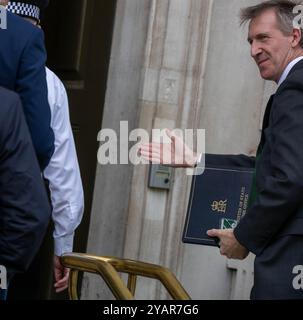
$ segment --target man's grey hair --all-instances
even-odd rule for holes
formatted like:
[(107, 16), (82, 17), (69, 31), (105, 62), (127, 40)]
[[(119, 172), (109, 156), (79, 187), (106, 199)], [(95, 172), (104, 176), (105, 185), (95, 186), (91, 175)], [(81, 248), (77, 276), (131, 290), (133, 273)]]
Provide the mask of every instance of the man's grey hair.
[[(279, 28), (284, 35), (290, 35), (293, 30), (293, 22), (297, 14), (293, 13), (294, 7), (298, 5), (302, 5), (303, 1), (289, 0), (268, 0), (270, 1), (263, 2), (257, 5), (248, 7), (241, 10), (240, 15), (240, 21), (241, 25), (252, 20), (261, 14), (265, 11), (270, 9), (274, 9), (276, 13), (277, 20)], [(301, 37), (300, 45), (303, 49), (303, 37)]]

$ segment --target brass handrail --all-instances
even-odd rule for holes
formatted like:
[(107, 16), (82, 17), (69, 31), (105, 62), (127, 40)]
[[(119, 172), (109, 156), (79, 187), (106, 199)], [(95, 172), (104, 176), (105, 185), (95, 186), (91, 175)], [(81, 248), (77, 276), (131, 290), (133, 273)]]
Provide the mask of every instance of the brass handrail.
[[(167, 290), (172, 298), (176, 300), (190, 300), (190, 297), (172, 272), (168, 269), (161, 266), (143, 262), (125, 259), (121, 259), (114, 257), (107, 257), (76, 253), (72, 253), (70, 254), (65, 254), (61, 259), (63, 265), (71, 269), (71, 273), (69, 285), (69, 292), (71, 300), (78, 300), (77, 288), (78, 276), (78, 271), (93, 273), (98, 274), (102, 277), (115, 297), (120, 300), (133, 300), (135, 293), (137, 276), (145, 277), (159, 280)], [(127, 287), (117, 272), (126, 273), (129, 275)]]

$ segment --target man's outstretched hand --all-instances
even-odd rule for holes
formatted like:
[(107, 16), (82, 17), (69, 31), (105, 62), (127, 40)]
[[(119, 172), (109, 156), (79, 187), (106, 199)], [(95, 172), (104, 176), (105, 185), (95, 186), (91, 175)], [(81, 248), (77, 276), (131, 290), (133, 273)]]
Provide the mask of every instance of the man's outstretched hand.
[(214, 229), (210, 230), (206, 233), (211, 237), (215, 237), (219, 238), (220, 253), (230, 259), (234, 259), (243, 260), (248, 256), (249, 252), (249, 251), (238, 242), (234, 235), (233, 229), (222, 230), (218, 230)]
[(166, 133), (170, 141), (169, 143), (155, 143), (142, 144), (140, 147), (140, 154), (143, 159), (148, 161), (152, 164), (160, 164), (169, 166), (173, 167), (188, 168), (192, 168), (196, 165), (198, 160), (198, 156), (193, 152), (193, 150), (186, 145), (181, 138), (169, 130), (166, 130)]

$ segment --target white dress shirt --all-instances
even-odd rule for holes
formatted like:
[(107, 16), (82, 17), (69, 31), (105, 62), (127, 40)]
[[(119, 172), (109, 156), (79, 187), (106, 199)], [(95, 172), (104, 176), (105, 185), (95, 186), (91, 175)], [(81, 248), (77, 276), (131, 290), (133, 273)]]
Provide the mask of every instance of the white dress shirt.
[(51, 126), (54, 132), (55, 138), (55, 150), (48, 166), (44, 171), (44, 177), (49, 181), (49, 185), (53, 210), (52, 213), (52, 219), (54, 223), (54, 236), (55, 255), (60, 256), (65, 253), (73, 252), (73, 243), (74, 233), (81, 221), (84, 209), (84, 202), (83, 189), (72, 130), (70, 123), (68, 100), (64, 86), (60, 80), (53, 72), (46, 68), (48, 91), (48, 98), (51, 111)]

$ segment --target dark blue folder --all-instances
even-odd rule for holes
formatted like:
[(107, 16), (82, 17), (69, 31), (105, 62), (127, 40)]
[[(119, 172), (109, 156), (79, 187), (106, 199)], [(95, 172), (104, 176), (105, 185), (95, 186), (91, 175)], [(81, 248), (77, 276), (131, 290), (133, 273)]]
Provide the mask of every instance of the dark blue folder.
[(253, 168), (230, 166), (208, 166), (202, 175), (198, 175), (193, 177), (190, 197), (186, 219), (183, 234), (183, 242), (187, 243), (217, 246), (216, 240), (207, 236), (207, 231), (211, 229), (227, 229), (234, 228), (242, 217), (246, 214), (248, 207), (248, 203), (253, 177)]

